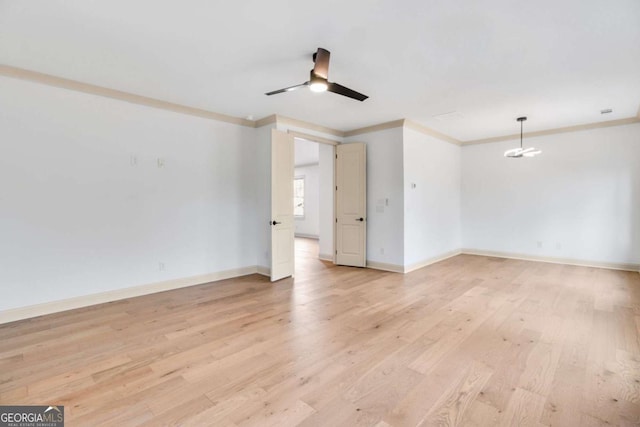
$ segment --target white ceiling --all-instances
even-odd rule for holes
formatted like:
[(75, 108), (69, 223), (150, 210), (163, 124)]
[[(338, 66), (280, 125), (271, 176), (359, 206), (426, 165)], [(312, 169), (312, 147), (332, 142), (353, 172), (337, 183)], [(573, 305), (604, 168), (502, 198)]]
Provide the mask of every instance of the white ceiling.
[(296, 167), (299, 166), (316, 164), (319, 163), (319, 147), (318, 143), (300, 139), (295, 137), (294, 163)]
[[(640, 102), (640, 0), (626, 0), (450, 1), (442, 0), (384, 1), (362, 0), (340, 1), (263, 0), (227, 1), (201, 0), (173, 1), (144, 0), (128, 1), (47, 0), (33, 1), (0, 0), (0, 62), (5, 64), (240, 117), (258, 118), (275, 113), (339, 129), (347, 130), (406, 117), (464, 141), (518, 132), (517, 116), (529, 115), (524, 130), (531, 131), (636, 116)], [(267, 97), (264, 92), (307, 81), (312, 66), (311, 55), (319, 46), (331, 51), (330, 79), (371, 96), (363, 103), (329, 93), (316, 94), (303, 90)], [(447, 121), (432, 116), (456, 111)], [(600, 116), (601, 108), (613, 108), (613, 114)]]

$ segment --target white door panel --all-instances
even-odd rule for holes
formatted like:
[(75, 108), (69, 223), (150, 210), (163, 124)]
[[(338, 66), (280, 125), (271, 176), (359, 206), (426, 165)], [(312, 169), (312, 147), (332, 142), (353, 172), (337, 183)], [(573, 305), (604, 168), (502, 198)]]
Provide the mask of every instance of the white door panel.
[(294, 229), (293, 196), (294, 158), (294, 137), (288, 134), (274, 129), (272, 133), (271, 191), (271, 282), (287, 277), (294, 275)]
[(336, 264), (364, 267), (366, 263), (366, 145), (362, 143), (351, 143), (337, 146), (336, 173)]

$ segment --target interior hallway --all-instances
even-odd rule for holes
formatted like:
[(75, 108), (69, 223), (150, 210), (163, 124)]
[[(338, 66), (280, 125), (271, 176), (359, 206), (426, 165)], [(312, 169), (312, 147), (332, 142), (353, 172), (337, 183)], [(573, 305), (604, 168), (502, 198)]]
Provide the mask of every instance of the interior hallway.
[(331, 262), (321, 260), (318, 258), (319, 252), (319, 243), (317, 239), (299, 237), (295, 237), (295, 275), (297, 279), (304, 279), (306, 275), (322, 272), (335, 267), (335, 265)]

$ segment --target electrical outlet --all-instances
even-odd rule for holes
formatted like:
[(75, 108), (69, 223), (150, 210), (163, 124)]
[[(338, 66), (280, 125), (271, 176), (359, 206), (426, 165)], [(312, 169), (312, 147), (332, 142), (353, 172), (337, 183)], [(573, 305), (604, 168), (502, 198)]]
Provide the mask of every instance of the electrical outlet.
[(382, 256), (385, 252), (384, 248), (380, 248), (380, 254), (382, 254)]
[(138, 159), (136, 155), (131, 155), (130, 158), (130, 162), (131, 166), (136, 167), (138, 163)]
[(561, 250), (562, 248), (562, 244), (560, 242), (556, 242), (556, 248), (557, 250)]
[(537, 241), (537, 246), (538, 248), (542, 248), (543, 244), (542, 241)]
[(163, 262), (159, 262), (158, 265), (159, 272), (160, 271), (164, 271), (165, 269), (165, 264)]
[(165, 162), (164, 158), (158, 158), (157, 160), (157, 164), (158, 168), (160, 168), (164, 167), (165, 163)]

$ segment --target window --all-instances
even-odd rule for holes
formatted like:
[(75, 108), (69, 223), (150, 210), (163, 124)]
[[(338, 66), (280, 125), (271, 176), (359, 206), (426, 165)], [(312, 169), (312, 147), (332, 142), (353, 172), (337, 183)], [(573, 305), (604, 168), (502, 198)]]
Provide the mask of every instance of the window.
[(294, 217), (304, 217), (304, 175), (299, 177), (295, 177), (293, 185), (294, 185), (293, 197), (294, 209)]

